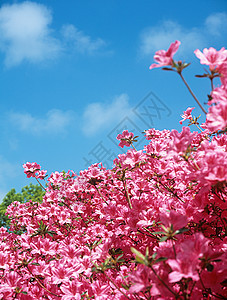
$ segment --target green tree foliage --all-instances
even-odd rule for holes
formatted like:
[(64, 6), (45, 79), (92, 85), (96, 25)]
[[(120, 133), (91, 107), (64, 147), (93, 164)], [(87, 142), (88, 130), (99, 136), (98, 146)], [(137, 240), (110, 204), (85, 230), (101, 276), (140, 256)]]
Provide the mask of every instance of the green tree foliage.
[(10, 222), (9, 218), (5, 215), (7, 207), (12, 203), (15, 201), (17, 201), (21, 203), (24, 203), (31, 200), (37, 202), (42, 202), (42, 199), (45, 193), (45, 191), (38, 185), (31, 184), (28, 186), (26, 186), (22, 188), (20, 193), (16, 193), (16, 191), (14, 188), (9, 191), (4, 198), (1, 204), (0, 205), (0, 227), (5, 227), (9, 228)]

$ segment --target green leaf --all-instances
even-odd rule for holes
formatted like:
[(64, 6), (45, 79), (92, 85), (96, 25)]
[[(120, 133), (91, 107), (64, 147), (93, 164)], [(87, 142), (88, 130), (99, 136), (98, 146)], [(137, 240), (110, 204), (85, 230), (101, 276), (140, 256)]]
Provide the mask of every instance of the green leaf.
[(216, 259), (211, 261), (215, 262), (219, 262), (223, 260), (220, 259)]
[(144, 255), (137, 250), (135, 248), (131, 247), (132, 254), (133, 252), (136, 256), (136, 261), (142, 264), (146, 264), (146, 260)]
[(145, 265), (145, 260), (142, 259), (138, 257), (136, 257), (136, 260), (137, 262)]
[(129, 290), (130, 287), (126, 285), (122, 284), (121, 285), (125, 290)]
[(180, 234), (188, 231), (190, 230), (186, 228), (182, 228), (176, 231), (178, 232), (175, 234)]
[(168, 236), (163, 236), (160, 240), (159, 238), (159, 242), (162, 242), (167, 240), (168, 238)]
[(156, 252), (152, 254), (152, 259), (154, 260), (156, 258), (157, 254)]
[(156, 232), (152, 232), (153, 235), (157, 235), (164, 234), (166, 233), (162, 231), (158, 231)]
[(120, 260), (123, 256), (123, 254), (122, 254), (118, 256), (116, 260), (118, 263)]
[(159, 258), (154, 262), (158, 263), (157, 262), (165, 261), (169, 258), (165, 257), (161, 257)]
[(146, 247), (146, 255), (145, 253), (146, 257), (149, 257), (149, 249), (150, 248)]
[(131, 249), (132, 253), (133, 253), (138, 257), (139, 257), (144, 260), (145, 258), (145, 257), (142, 253), (135, 249), (136, 248), (131, 247)]

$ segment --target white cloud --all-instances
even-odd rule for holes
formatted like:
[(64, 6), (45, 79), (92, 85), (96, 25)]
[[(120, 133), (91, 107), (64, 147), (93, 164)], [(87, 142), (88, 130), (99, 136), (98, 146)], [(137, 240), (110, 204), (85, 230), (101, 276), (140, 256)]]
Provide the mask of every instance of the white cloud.
[(129, 103), (127, 94), (122, 94), (119, 96), (114, 98), (112, 102), (107, 104), (100, 103), (98, 102), (90, 104), (87, 106), (83, 115), (83, 120), (84, 124), (83, 127), (83, 131), (87, 136), (92, 135), (96, 133), (101, 129), (106, 128), (110, 126), (115, 122), (119, 121), (123, 118), (130, 115), (132, 112)]
[(190, 30), (187, 30), (177, 23), (173, 21), (165, 21), (159, 26), (152, 27), (144, 30), (141, 36), (141, 42), (140, 51), (142, 55), (152, 55), (158, 50), (163, 49), (167, 50), (172, 42), (176, 40), (180, 40), (182, 44), (179, 49), (178, 53), (189, 53), (196, 48), (201, 48), (205, 41), (203, 37), (200, 33), (198, 29), (194, 28)]
[(25, 61), (33, 63), (38, 63), (48, 59), (55, 59), (65, 51), (71, 51), (83, 54), (92, 54), (103, 48), (106, 44), (104, 40), (100, 38), (93, 39), (79, 30), (72, 24), (67, 25), (63, 25), (60, 32), (56, 31), (55, 34), (58, 35), (58, 39), (54, 36), (54, 32), (51, 27), (52, 23), (52, 12), (45, 5), (34, 2), (26, 1), (21, 3), (10, 4), (3, 5), (0, 9), (0, 51), (5, 54), (5, 65), (8, 67), (16, 66)]
[(22, 3), (2, 6), (0, 10), (0, 48), (5, 54), (5, 63), (8, 67), (20, 64), (23, 61), (27, 61), (35, 63), (46, 59), (55, 58), (61, 50), (60, 42), (52, 36), (52, 33), (49, 27), (52, 21), (51, 11), (49, 10), (43, 5), (27, 1)]
[(217, 36), (223, 35), (223, 33), (227, 31), (227, 14), (223, 12), (219, 13), (215, 13), (207, 17), (207, 18), (205, 21), (205, 25), (207, 29), (212, 35)]
[(202, 27), (186, 28), (182, 26), (176, 22), (171, 20), (165, 21), (160, 24), (156, 26), (144, 29), (140, 37), (140, 47), (139, 51), (142, 56), (150, 55), (154, 55), (157, 50), (163, 49), (167, 50), (172, 42), (176, 40), (180, 40), (181, 44), (176, 56), (184, 54), (186, 56), (192, 53), (197, 48), (201, 49), (209, 46), (211, 37), (217, 36), (224, 31), (222, 29), (227, 27), (227, 15), (224, 13), (216, 13), (208, 16), (204, 23)]
[(74, 25), (70, 24), (68, 25), (64, 25), (62, 28), (62, 34), (65, 41), (68, 46), (68, 47), (72, 47), (76, 52), (83, 53), (92, 54), (98, 50), (106, 46), (106, 42), (103, 39), (99, 38), (93, 40), (90, 36), (85, 34), (81, 31), (77, 29)]
[(39, 118), (35, 117), (28, 113), (10, 113), (9, 118), (14, 127), (15, 125), (19, 130), (30, 133), (34, 135), (53, 134), (57, 134), (64, 133), (67, 127), (70, 125), (74, 118), (73, 113), (70, 111), (63, 112), (63, 111), (55, 109), (49, 111), (48, 112), (44, 118)]

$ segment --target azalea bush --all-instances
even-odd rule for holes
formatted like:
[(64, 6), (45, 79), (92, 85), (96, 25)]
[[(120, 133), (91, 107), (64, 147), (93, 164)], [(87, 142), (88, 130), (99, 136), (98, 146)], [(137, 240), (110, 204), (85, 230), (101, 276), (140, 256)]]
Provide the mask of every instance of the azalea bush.
[[(117, 137), (121, 147), (131, 147), (126, 154), (120, 154), (114, 161), (113, 169), (106, 169), (100, 164), (95, 164), (76, 175), (73, 171), (52, 173), (48, 178), (38, 163), (25, 163), (24, 168), (27, 177), (34, 177), (46, 189), (42, 204), (31, 201), (25, 203), (15, 202), (8, 207), (7, 213), (11, 221), (10, 231), (0, 227), (0, 299), (61, 299), (65, 300), (82, 299), (130, 299), (134, 300), (151, 299), (227, 299), (226, 233), (227, 229), (227, 76), (227, 51), (223, 48), (219, 51), (212, 48), (194, 52), (201, 62), (209, 66), (209, 70), (198, 77), (207, 77), (211, 82), (211, 91), (208, 101), (208, 113), (201, 105), (183, 77), (182, 72), (190, 64), (173, 61), (173, 57), (181, 42), (175, 41), (167, 51), (161, 50), (154, 55), (157, 64), (152, 64), (150, 68), (159, 67), (176, 72), (180, 76), (194, 98), (206, 115), (206, 122), (199, 125), (199, 118), (192, 115), (193, 108), (188, 108), (184, 113), (180, 122), (188, 120), (189, 125), (195, 125), (196, 131), (191, 131), (189, 126), (183, 127), (181, 132), (176, 131), (148, 129), (144, 132), (149, 143), (141, 150), (136, 151), (134, 143), (138, 140), (131, 132), (125, 131)], [(214, 77), (221, 79), (219, 86), (214, 88)]]

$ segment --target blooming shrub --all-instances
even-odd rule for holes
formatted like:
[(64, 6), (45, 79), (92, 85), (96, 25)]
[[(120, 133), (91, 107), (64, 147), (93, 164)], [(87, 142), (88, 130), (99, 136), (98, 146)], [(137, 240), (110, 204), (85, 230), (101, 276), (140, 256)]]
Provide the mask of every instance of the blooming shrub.
[[(47, 180), (46, 192), (42, 203), (27, 202), (23, 203), (15, 202), (8, 207), (7, 213), (11, 220), (10, 233), (4, 227), (0, 228), (0, 299), (61, 299), (65, 300), (82, 299), (136, 299), (227, 299), (227, 267), (226, 260), (227, 237), (227, 203), (227, 88), (225, 84), (227, 75), (227, 54), (223, 47), (219, 52), (211, 48), (202, 54), (198, 49), (195, 54), (201, 59), (201, 63), (209, 65), (210, 73), (201, 76), (210, 78), (213, 85), (213, 77), (221, 77), (221, 86), (212, 90), (206, 120), (200, 132), (192, 132), (189, 127), (183, 127), (181, 132), (176, 131), (150, 129), (144, 132), (149, 143), (140, 152), (133, 148), (115, 158), (113, 170), (107, 169), (96, 163), (77, 175), (73, 171), (52, 173)], [(182, 76), (181, 71), (189, 65), (173, 61), (173, 56), (180, 44), (177, 40), (168, 51), (158, 51), (155, 57), (156, 61), (167, 70), (171, 68)], [(27, 177), (33, 177), (38, 180), (44, 180), (46, 174), (37, 163), (25, 163), (24, 168)], [(121, 147), (132, 146), (135, 141), (134, 134), (125, 131), (117, 137)], [(191, 116), (192, 108), (185, 110), (182, 121), (187, 120), (199, 128), (198, 118)], [(17, 235), (18, 230), (23, 234)]]

